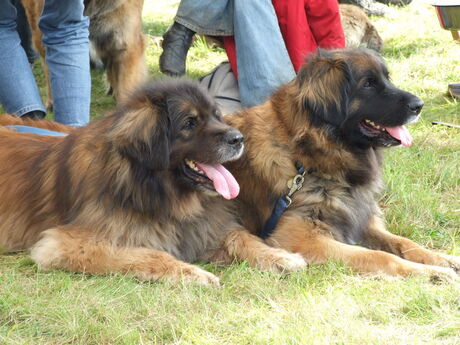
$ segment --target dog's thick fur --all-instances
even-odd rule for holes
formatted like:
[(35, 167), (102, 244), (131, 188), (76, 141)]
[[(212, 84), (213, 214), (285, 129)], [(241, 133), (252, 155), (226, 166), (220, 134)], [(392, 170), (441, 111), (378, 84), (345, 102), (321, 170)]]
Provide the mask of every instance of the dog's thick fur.
[(344, 4), (340, 4), (339, 6), (342, 26), (344, 31), (346, 44), (346, 48), (363, 47), (368, 48), (380, 52), (383, 45), (383, 41), (374, 25), (372, 23), (364, 11), (360, 8), (354, 5)]
[[(205, 284), (218, 284), (218, 277), (188, 263), (199, 259), (229, 262), (236, 258), (246, 260), (255, 267), (276, 272), (301, 268), (306, 264), (301, 256), (267, 246), (258, 237), (251, 235), (236, 222), (234, 214), (222, 197), (202, 184), (200, 174), (192, 180), (183, 160), (214, 164), (237, 158), (242, 150), (241, 134), (224, 123), (213, 101), (190, 81), (170, 81), (150, 85), (141, 90), (128, 102), (112, 114), (79, 129), (73, 129), (45, 121), (36, 121), (41, 127), (70, 133), (66, 138), (14, 132), (10, 129), (0, 128), (0, 230), (0, 245), (8, 251), (18, 251), (30, 248), (32, 257), (42, 268), (60, 268), (72, 271), (92, 273), (116, 272), (129, 273), (146, 280), (167, 279), (173, 281), (190, 280)], [(6, 116), (0, 116), (1, 125), (34, 123)]]
[(294, 195), (292, 204), (283, 215), (267, 243), (303, 255), (308, 262), (320, 263), (330, 259), (342, 261), (359, 272), (407, 276), (413, 274), (425, 274), (449, 279), (456, 277), (454, 270), (460, 271), (460, 258), (431, 252), (408, 239), (392, 234), (386, 230), (376, 198), (382, 187), (381, 165), (382, 161), (381, 147), (397, 145), (400, 141), (379, 130), (372, 130), (369, 136), (362, 134), (367, 130), (362, 125), (366, 119), (383, 126), (395, 127), (413, 120), (417, 117), (423, 103), (413, 95), (397, 88), (388, 79), (388, 73), (382, 60), (369, 50), (359, 49), (346, 49), (334, 51), (320, 51), (311, 57), (301, 69), (296, 79), (280, 88), (266, 103), (225, 117), (228, 123), (242, 132), (245, 137), (245, 152), (239, 160), (229, 163), (228, 167), (240, 183), (241, 192), (238, 198), (244, 226), (254, 233), (258, 233), (270, 215), (276, 199), (288, 192), (287, 182), (297, 174), (296, 163), (300, 163), (306, 170), (304, 186)]
[[(145, 40), (142, 31), (142, 17), (143, 0), (92, 0), (86, 3), (84, 14), (90, 18), (90, 42), (104, 65), (107, 79), (110, 89), (118, 103), (123, 102), (127, 96), (146, 80), (147, 74), (147, 68), (144, 60)], [(42, 59), (42, 63), (47, 81), (48, 92), (47, 97), (47, 108), (51, 109), (53, 104), (49, 80), (49, 75), (45, 59), (45, 51), (42, 41), (42, 36), (39, 26), (39, 17), (43, 10), (44, 0), (22, 0), (32, 31), (33, 42)]]

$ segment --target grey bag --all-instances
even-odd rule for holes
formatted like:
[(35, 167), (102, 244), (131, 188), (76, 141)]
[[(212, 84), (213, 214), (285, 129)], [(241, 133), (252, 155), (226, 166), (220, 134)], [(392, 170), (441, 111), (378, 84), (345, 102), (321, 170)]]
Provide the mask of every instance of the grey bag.
[(229, 114), (242, 109), (240, 100), (238, 84), (232, 72), (229, 62), (222, 62), (208, 74), (199, 79), (200, 84), (206, 88), (215, 100), (220, 109), (223, 114)]

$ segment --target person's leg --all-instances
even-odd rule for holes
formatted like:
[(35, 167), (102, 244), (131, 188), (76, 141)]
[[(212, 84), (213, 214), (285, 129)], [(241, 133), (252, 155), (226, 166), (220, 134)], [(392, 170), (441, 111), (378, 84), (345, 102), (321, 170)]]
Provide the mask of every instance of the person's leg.
[(6, 112), (19, 116), (26, 115), (30, 113), (38, 115), (35, 117), (43, 117), (46, 113), (30, 66), (28, 60), (21, 43), (16, 27), (16, 10), (12, 3), (8, 0), (2, 0), (0, 3), (0, 102)]
[(179, 5), (174, 21), (199, 34), (214, 36), (226, 36), (233, 35), (233, 24), (234, 0), (202, 0), (198, 1), (194, 0), (182, 0)]
[(46, 60), (50, 73), (50, 80), (54, 103), (55, 120), (64, 124), (76, 127), (86, 125), (89, 121), (89, 114), (91, 90), (91, 83), (89, 61), (89, 19), (83, 15), (84, 6), (82, 0), (45, 0), (44, 10), (39, 22), (40, 29), (43, 33), (43, 42), (46, 48)]
[(280, 85), (288, 82), (295, 77), (295, 72), (284, 43), (273, 6), (270, 0), (234, 0), (234, 32), (236, 45), (239, 87), (241, 102), (246, 107), (257, 105), (263, 103)]

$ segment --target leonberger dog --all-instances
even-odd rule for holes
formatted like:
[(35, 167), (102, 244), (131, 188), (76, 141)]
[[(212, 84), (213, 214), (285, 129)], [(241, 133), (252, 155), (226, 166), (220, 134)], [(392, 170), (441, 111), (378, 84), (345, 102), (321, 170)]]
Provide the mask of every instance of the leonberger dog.
[[(64, 137), (15, 132), (12, 128), (0, 127), (0, 246), (11, 252), (30, 249), (33, 260), (44, 269), (56, 268), (92, 274), (110, 272), (129, 273), (142, 280), (192, 281), (203, 284), (219, 284), (216, 276), (190, 263), (196, 260), (216, 261), (230, 263), (235, 259), (246, 260), (252, 266), (273, 272), (288, 271), (304, 267), (306, 263), (300, 255), (268, 246), (259, 238), (251, 234), (240, 225), (231, 204), (226, 199), (234, 198), (239, 193), (239, 187), (233, 176), (221, 164), (240, 157), (243, 150), (243, 137), (240, 132), (225, 123), (213, 100), (198, 88), (195, 82), (184, 80), (149, 83), (113, 113), (84, 127), (75, 129), (45, 121), (41, 122), (43, 127), (71, 133)], [(5, 115), (0, 117), (2, 124), (29, 124)]]
[(272, 246), (301, 254), (309, 263), (321, 263), (330, 259), (342, 262), (359, 272), (403, 276), (419, 274), (442, 278), (456, 278), (460, 268), (460, 258), (432, 252), (408, 239), (392, 234), (386, 230), (377, 197), (382, 190), (382, 149), (398, 145), (409, 146), (413, 140), (404, 125), (418, 120), (423, 104), (419, 98), (394, 86), (389, 80), (389, 73), (382, 59), (372, 51), (364, 49), (346, 49), (332, 51), (320, 50), (309, 58), (293, 81), (280, 87), (266, 103), (225, 117), (228, 123), (242, 132), (245, 137), (245, 150), (241, 158), (226, 165), (242, 187), (238, 198), (240, 215), (246, 228), (255, 234), (259, 234)]
[[(129, 93), (145, 82), (148, 74), (144, 57), (145, 45), (145, 40), (142, 30), (142, 16), (143, 0), (84, 0), (85, 6), (84, 15), (89, 17), (90, 21), (89, 29), (91, 46), (95, 57), (99, 58), (103, 63), (109, 88), (109, 93), (113, 94), (118, 103), (123, 102)], [(39, 26), (39, 19), (44, 7), (44, 0), (22, 0), (32, 31), (32, 37), (33, 43), (41, 57), (47, 83), (47, 108), (52, 109), (53, 101), (49, 81), (49, 75), (45, 59), (45, 49), (42, 42), (42, 36)]]
[(341, 21), (345, 37), (346, 48), (359, 47), (365, 47), (380, 52), (383, 45), (383, 41), (374, 25), (372, 23), (367, 15), (360, 7), (349, 4), (340, 4), (339, 6)]

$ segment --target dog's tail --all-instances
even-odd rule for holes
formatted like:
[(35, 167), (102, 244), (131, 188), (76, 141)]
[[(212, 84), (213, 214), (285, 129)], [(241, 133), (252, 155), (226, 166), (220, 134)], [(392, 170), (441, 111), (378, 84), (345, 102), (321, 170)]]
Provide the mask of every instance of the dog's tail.
[(21, 118), (5, 114), (0, 116), (0, 126), (4, 126), (19, 125), (40, 128), (63, 133), (70, 133), (74, 128), (59, 123), (46, 120), (35, 120), (27, 118)]

